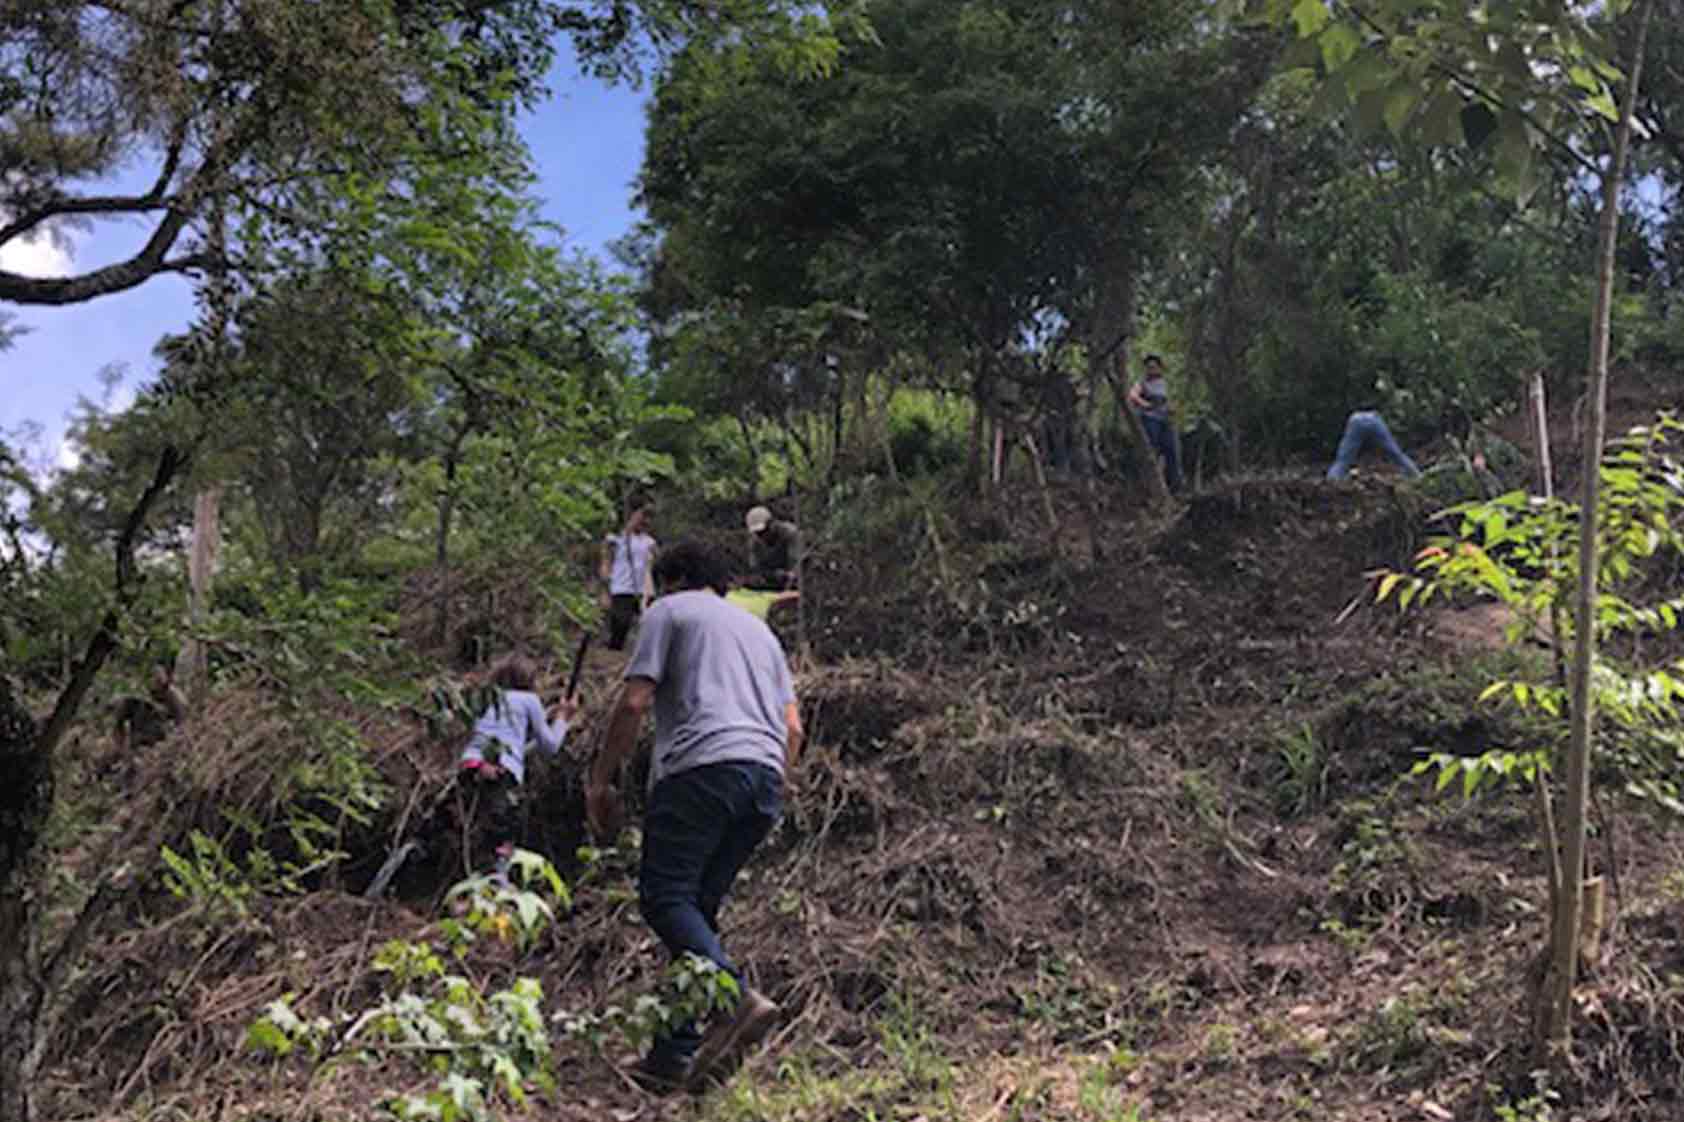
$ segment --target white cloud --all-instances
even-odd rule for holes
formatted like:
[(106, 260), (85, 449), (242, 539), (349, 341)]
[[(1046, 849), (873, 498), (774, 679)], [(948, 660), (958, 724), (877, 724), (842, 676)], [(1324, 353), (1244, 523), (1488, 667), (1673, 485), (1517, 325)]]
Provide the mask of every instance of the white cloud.
[(72, 264), (72, 254), (62, 245), (51, 237), (43, 235), (32, 239), (26, 238), (15, 239), (0, 247), (0, 270), (36, 277), (55, 277), (69, 274)]

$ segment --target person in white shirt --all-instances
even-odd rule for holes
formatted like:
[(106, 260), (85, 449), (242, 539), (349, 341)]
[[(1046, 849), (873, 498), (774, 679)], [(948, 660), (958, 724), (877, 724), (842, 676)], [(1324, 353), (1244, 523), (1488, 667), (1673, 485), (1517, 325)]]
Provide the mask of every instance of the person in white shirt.
[(650, 512), (647, 506), (632, 507), (620, 532), (605, 536), (598, 574), (604, 582), (609, 632), (607, 646), (613, 650), (623, 650), (629, 632), (653, 596), (652, 569), (658, 546), (656, 539), (649, 533)]

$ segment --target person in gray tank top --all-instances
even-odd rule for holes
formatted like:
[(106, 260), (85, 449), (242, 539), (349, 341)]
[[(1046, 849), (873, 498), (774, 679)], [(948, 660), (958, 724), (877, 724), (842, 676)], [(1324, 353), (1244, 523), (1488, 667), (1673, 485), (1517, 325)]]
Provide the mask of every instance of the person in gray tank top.
[(1145, 378), (1128, 389), (1127, 402), (1138, 412), (1148, 440), (1162, 461), (1165, 483), (1172, 493), (1180, 491), (1182, 484), (1179, 450), (1170, 411), (1168, 386), (1163, 358), (1155, 354), (1146, 356), (1143, 365)]
[(804, 735), (785, 651), (763, 621), (725, 600), (730, 570), (720, 557), (697, 543), (685, 542), (658, 556), (653, 574), (660, 596), (646, 612), (604, 740), (585, 787), (588, 822), (597, 837), (613, 837), (622, 823), (617, 778), (634, 749), (645, 715), (653, 710), (656, 724), (639, 877), (640, 912), (672, 955), (695, 954), (711, 961), (738, 981), (740, 996), (734, 1010), (716, 1017), (704, 1033), (692, 1023), (657, 1039), (635, 1072), (644, 1085), (654, 1090), (698, 1089), (767, 1033), (779, 1016), (778, 1007), (746, 984), (719, 940), (719, 910), (741, 868), (781, 815), (785, 771), (794, 765)]

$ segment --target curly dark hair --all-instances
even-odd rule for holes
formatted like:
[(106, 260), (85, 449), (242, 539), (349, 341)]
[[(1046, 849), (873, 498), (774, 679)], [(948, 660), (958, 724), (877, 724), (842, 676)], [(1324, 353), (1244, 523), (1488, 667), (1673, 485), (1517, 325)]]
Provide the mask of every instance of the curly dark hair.
[(697, 541), (685, 540), (660, 553), (653, 568), (653, 577), (658, 586), (672, 583), (685, 590), (708, 588), (723, 596), (729, 589), (732, 571), (724, 558), (714, 549)]

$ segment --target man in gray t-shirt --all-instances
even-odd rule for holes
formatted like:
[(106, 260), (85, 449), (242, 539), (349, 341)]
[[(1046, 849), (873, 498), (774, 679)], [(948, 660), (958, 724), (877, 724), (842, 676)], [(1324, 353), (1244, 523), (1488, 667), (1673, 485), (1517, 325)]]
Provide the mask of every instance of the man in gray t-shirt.
[(598, 837), (617, 833), (620, 815), (616, 776), (633, 750), (646, 713), (653, 709), (656, 724), (639, 880), (641, 914), (675, 957), (688, 952), (709, 959), (738, 981), (741, 997), (731, 1015), (714, 1019), (704, 1036), (695, 1025), (685, 1025), (658, 1039), (639, 1066), (638, 1075), (649, 1087), (700, 1089), (723, 1064), (759, 1040), (775, 1022), (779, 1008), (747, 986), (723, 950), (718, 933), (718, 911), (739, 871), (780, 815), (785, 771), (795, 763), (803, 733), (788, 662), (777, 639), (761, 620), (724, 599), (730, 571), (709, 549), (683, 542), (658, 558), (653, 575), (661, 595), (646, 613), (602, 746), (586, 786), (587, 816)]

